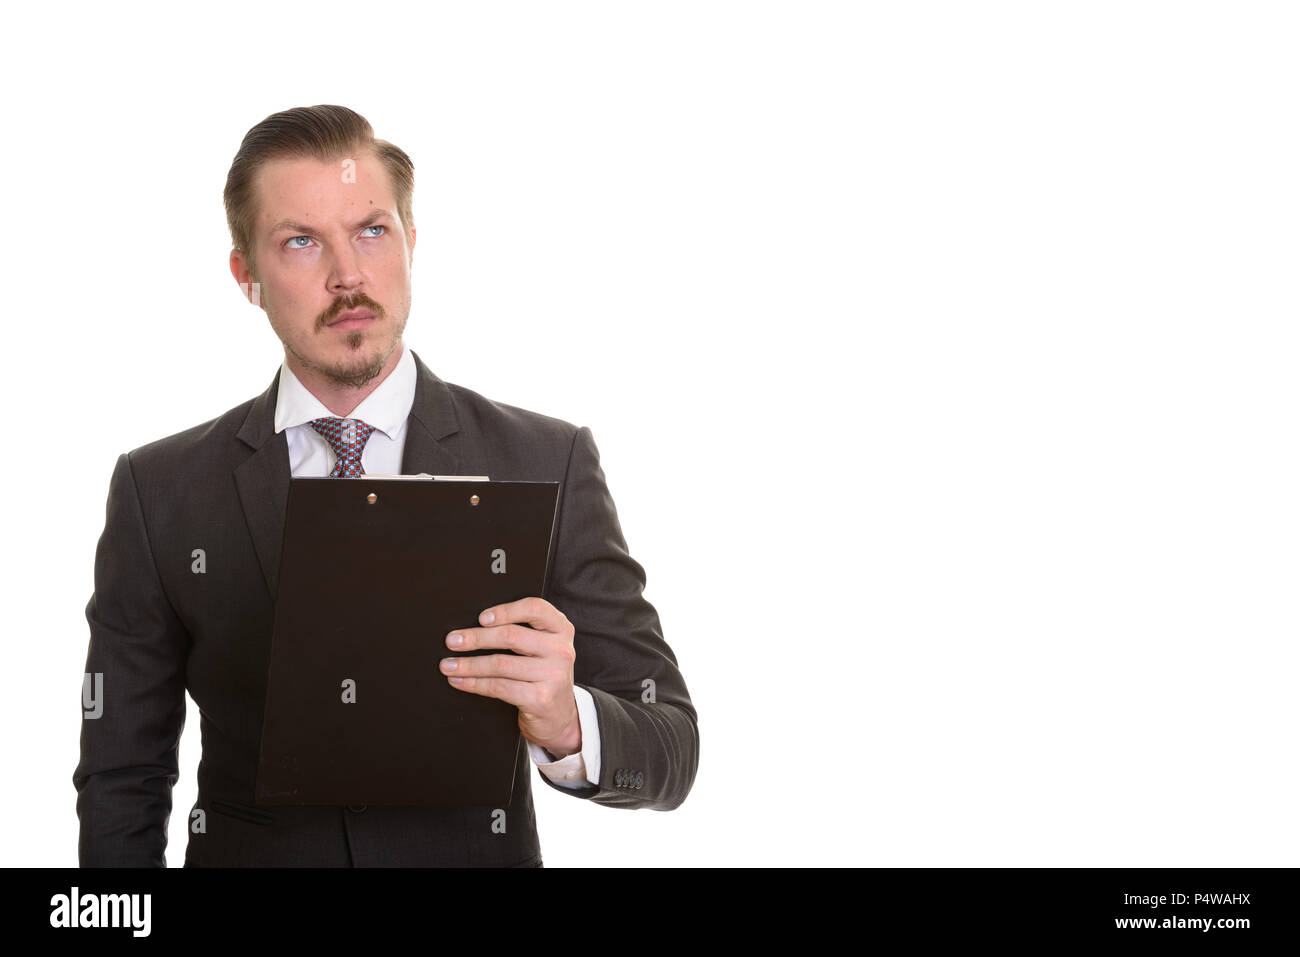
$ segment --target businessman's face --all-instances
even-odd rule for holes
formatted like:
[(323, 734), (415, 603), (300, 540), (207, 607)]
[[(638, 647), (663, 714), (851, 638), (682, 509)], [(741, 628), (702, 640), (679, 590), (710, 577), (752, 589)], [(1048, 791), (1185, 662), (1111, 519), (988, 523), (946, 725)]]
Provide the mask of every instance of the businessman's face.
[(414, 229), (408, 243), (385, 167), (375, 155), (365, 153), (327, 163), (306, 157), (271, 160), (257, 174), (253, 262), (237, 251), (231, 254), (231, 270), (240, 282), (258, 282), (257, 294), (274, 330), (284, 344), (289, 365), (300, 378), (323, 379), (337, 386), (360, 387), (378, 375), (399, 344), (410, 310)]

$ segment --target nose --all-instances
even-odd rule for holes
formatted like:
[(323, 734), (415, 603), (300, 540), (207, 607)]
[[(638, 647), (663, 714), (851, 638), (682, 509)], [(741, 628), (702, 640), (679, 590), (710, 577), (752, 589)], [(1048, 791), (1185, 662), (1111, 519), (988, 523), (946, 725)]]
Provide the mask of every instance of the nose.
[(327, 281), (330, 292), (334, 294), (350, 293), (359, 289), (363, 282), (363, 278), (357, 251), (349, 243), (337, 248), (331, 263)]

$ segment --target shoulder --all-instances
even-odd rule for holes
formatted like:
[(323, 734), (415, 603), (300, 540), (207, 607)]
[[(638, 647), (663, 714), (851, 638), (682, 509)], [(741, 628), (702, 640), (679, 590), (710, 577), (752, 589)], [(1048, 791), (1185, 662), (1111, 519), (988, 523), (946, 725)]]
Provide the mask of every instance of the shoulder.
[(490, 451), (527, 450), (552, 454), (562, 449), (566, 457), (583, 429), (563, 419), (493, 399), (463, 385), (444, 380), (431, 370), (413, 350), (417, 376), (416, 397), (412, 412), (437, 440), (459, 432), (456, 443)]
[(444, 383), (456, 415), (459, 428), (473, 437), (488, 439), (496, 437), (509, 444), (569, 450), (582, 428), (563, 419), (488, 398), (464, 386), (449, 382)]
[(209, 420), (176, 433), (155, 440), (128, 451), (126, 457), (138, 482), (142, 475), (153, 476), (175, 475), (179, 472), (202, 474), (204, 470), (215, 468), (244, 446), (237, 436), (258, 397), (247, 401)]

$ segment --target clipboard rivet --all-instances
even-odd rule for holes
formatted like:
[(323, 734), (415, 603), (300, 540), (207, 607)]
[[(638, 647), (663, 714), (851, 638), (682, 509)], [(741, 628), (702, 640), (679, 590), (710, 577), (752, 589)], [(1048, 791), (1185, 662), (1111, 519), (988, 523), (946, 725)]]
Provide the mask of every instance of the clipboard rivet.
[(370, 504), (376, 503), (377, 499), (377, 495), (373, 492), (372, 492), (367, 495), (366, 501)]
[(479, 496), (476, 494), (470, 496), (470, 503), (472, 506), (476, 506), (479, 504), (480, 500)]

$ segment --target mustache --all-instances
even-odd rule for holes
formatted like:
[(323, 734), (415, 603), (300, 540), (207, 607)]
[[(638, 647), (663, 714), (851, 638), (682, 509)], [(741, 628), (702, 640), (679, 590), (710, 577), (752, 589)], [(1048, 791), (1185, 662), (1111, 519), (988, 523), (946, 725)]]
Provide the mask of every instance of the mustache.
[(386, 313), (382, 306), (362, 292), (352, 296), (341, 296), (336, 298), (328, 309), (321, 313), (317, 320), (316, 327), (318, 331), (324, 328), (344, 311), (360, 308), (365, 308), (373, 311), (377, 319), (382, 320), (386, 317)]

